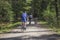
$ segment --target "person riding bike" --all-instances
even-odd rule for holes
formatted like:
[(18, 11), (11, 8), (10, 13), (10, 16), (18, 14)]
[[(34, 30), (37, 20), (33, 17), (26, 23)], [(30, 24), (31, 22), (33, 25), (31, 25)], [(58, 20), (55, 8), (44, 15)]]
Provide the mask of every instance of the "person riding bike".
[(33, 17), (31, 13), (29, 16), (29, 23), (30, 25)]
[(22, 26), (23, 29), (26, 30), (26, 26), (27, 18), (27, 13), (24, 11), (21, 16)]

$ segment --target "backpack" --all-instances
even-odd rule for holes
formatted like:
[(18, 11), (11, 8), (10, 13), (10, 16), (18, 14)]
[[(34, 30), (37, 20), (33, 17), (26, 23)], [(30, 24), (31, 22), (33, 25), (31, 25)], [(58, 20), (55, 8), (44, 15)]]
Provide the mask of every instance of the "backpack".
[(30, 15), (29, 18), (32, 18), (32, 15)]

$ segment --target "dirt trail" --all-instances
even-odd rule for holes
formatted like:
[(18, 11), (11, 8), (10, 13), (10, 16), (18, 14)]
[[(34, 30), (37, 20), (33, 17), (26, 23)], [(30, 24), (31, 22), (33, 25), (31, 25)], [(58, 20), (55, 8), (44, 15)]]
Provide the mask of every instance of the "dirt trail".
[[(59, 35), (55, 35), (57, 34), (50, 29), (46, 28), (44, 28), (40, 25), (34, 25), (32, 22), (32, 25), (28, 25), (25, 31), (23, 33), (21, 30), (21, 26), (19, 26), (16, 28), (7, 33), (0, 34), (0, 40), (60, 40), (60, 36)], [(39, 26), (39, 27), (38, 28), (38, 26)]]

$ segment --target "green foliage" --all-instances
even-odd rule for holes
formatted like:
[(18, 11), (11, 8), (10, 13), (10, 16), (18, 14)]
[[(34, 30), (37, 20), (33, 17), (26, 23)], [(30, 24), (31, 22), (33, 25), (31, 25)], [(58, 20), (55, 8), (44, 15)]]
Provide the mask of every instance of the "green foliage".
[(11, 23), (3, 24), (1, 24), (0, 29), (0, 33), (5, 32), (9, 32), (9, 30), (11, 30), (13, 28), (18, 27), (16, 26), (21, 25), (21, 22), (17, 22), (12, 24)]
[(57, 16), (55, 8), (54, 1), (52, 2), (50, 2), (47, 7), (47, 9), (43, 12), (43, 16), (44, 18), (48, 23), (52, 28), (53, 26), (53, 28), (58, 26), (57, 22), (57, 18), (56, 14)]
[[(50, 26), (56, 27), (54, 26), (58, 27), (56, 26), (60, 25), (60, 0), (57, 0), (57, 3), (56, 0), (0, 0), (0, 24), (2, 22), (6, 22), (6, 20), (8, 24), (8, 22), (13, 23), (11, 22), (15, 21), (13, 22), (20, 21), (21, 17), (20, 19), (21, 15), (21, 14), (24, 10), (27, 11), (28, 15), (30, 13), (32, 13), (35, 19), (35, 17), (39, 18), (39, 20), (46, 20)], [(57, 5), (57, 6), (56, 7), (56, 5)], [(56, 11), (57, 10), (59, 11)], [(57, 19), (58, 19), (58, 20), (57, 21)], [(58, 25), (58, 23), (59, 23), (59, 24)], [(11, 23), (11, 25), (12, 25), (12, 24)]]
[(0, 1), (0, 14), (1, 18), (0, 21), (10, 21), (11, 16), (9, 15), (12, 15), (11, 8), (12, 10), (11, 5), (12, 4), (10, 4), (6, 1)]

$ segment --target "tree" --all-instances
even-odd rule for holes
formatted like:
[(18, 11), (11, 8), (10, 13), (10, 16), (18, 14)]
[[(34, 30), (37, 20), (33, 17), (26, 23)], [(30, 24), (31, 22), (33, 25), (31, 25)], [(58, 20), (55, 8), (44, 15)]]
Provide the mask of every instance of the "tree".
[(0, 20), (3, 21), (9, 21), (13, 20), (13, 16), (10, 16), (13, 14), (11, 9), (12, 9), (10, 4), (6, 1), (0, 0), (0, 11), (1, 19)]
[(58, 8), (58, 0), (55, 0), (55, 6), (56, 14), (57, 22), (57, 26), (59, 26), (59, 19), (58, 15), (59, 17)]

